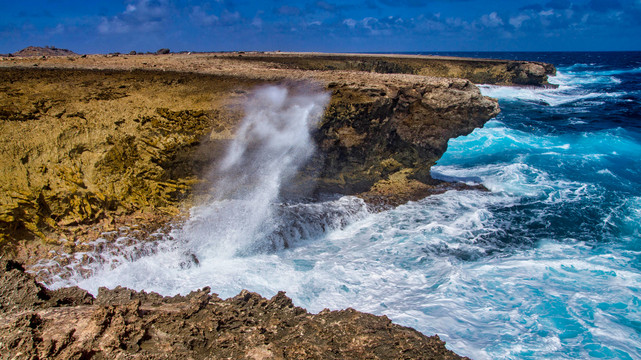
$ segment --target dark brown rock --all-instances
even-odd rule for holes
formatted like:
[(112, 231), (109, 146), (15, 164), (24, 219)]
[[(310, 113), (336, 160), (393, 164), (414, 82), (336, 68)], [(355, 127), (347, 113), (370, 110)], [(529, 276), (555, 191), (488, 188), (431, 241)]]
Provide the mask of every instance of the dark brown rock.
[[(230, 299), (222, 300), (205, 288), (185, 296), (166, 297), (122, 288), (111, 290), (101, 289), (97, 300), (78, 289), (59, 289), (51, 293), (35, 282), (18, 263), (3, 261), (0, 276), (0, 289), (29, 289), (13, 297), (1, 293), (3, 306), (0, 310), (0, 359), (81, 359), (85, 358), (158, 359), (170, 358), (215, 359), (428, 359), (463, 359), (446, 348), (438, 336), (428, 337), (410, 328), (395, 325), (387, 317), (370, 315), (351, 309), (336, 311), (325, 310), (315, 316), (296, 306), (282, 291), (269, 300), (253, 292), (244, 291)], [(65, 294), (73, 301), (43, 301), (47, 291), (50, 299), (60, 299)]]
[(21, 264), (11, 260), (0, 260), (0, 314), (20, 311), (37, 309), (55, 306), (71, 306), (91, 304), (94, 298), (84, 290), (77, 287), (72, 287), (51, 291), (35, 281), (32, 276), (26, 273)]

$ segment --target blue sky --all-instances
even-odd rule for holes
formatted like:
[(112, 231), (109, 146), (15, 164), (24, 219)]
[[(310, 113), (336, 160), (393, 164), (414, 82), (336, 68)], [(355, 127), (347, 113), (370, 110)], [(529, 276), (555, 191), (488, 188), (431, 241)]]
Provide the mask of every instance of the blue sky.
[(355, 0), (306, 0), (302, 1), (216, 0), (207, 1), (147, 0), (91, 1), (49, 0), (27, 1), (3, 1), (0, 5), (0, 53), (14, 52), (30, 45), (66, 48), (81, 53), (98, 53), (140, 51), (153, 51), (160, 49), (203, 51), (261, 50), (345, 52), (408, 51), (528, 51), (641, 50), (641, 0)]

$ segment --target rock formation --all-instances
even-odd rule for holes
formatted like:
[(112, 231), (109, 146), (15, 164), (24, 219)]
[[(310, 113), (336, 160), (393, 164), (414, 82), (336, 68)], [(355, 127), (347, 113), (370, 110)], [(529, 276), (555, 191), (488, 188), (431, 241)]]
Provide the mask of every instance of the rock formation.
[[(0, 239), (4, 245), (15, 245), (17, 240), (39, 237), (55, 243), (61, 238), (90, 238), (93, 233), (118, 228), (121, 218), (135, 214), (139, 223), (149, 223), (150, 229), (177, 215), (203, 182), (204, 177), (233, 134), (234, 127), (242, 115), (239, 107), (253, 87), (272, 81), (259, 78), (183, 73), (144, 71), (15, 69), (0, 69), (6, 95), (0, 102), (3, 153), (8, 155), (1, 159), (2, 175), (0, 214)], [(430, 168), (445, 151), (449, 138), (467, 134), (498, 113), (498, 102), (482, 96), (477, 88), (467, 80), (391, 74), (339, 72), (318, 74), (312, 81), (321, 82), (332, 94), (332, 100), (320, 125), (314, 134), (319, 152), (297, 179), (299, 187), (311, 194), (322, 192), (358, 194), (377, 203), (395, 204), (426, 196), (438, 183), (430, 178)]]
[(205, 288), (185, 296), (163, 297), (154, 293), (137, 292), (123, 288), (109, 290), (102, 288), (96, 298), (78, 288), (67, 288), (51, 291), (43, 287), (26, 274), (20, 264), (10, 261), (0, 261), (0, 359), (61, 359), (104, 358), (141, 359), (181, 358), (202, 359), (220, 358), (251, 359), (464, 359), (444, 347), (445, 343), (436, 336), (428, 337), (412, 329), (392, 324), (387, 317), (361, 313), (352, 309), (337, 311), (325, 310), (318, 314), (311, 314), (293, 305), (291, 300), (282, 292), (267, 300), (257, 294), (245, 291), (230, 299), (222, 300)]
[(467, 79), (477, 84), (549, 86), (547, 75), (556, 75), (556, 70), (554, 66), (542, 62), (477, 59), (436, 56), (404, 55), (354, 54), (315, 54), (311, 56), (299, 53), (255, 53), (245, 54), (237, 60), (255, 64), (270, 63), (290, 69), (329, 71), (343, 70), (354, 71), (362, 71), (389, 74), (409, 74), (439, 77)]
[[(431, 178), (430, 169), (446, 150), (448, 139), (470, 133), (499, 112), (497, 101), (482, 96), (472, 82), (544, 86), (554, 67), (538, 63), (416, 57), (271, 54), (237, 54), (232, 53), (27, 58), (5, 58), (0, 61), (0, 205), (0, 252), (30, 264), (47, 256), (52, 245), (64, 245), (66, 251), (73, 252), (102, 233), (135, 224), (138, 239), (173, 220), (208, 193), (206, 177), (230, 139), (243, 114), (240, 105), (257, 85), (278, 83), (295, 87), (309, 81), (331, 93), (331, 102), (313, 135), (319, 151), (295, 178), (286, 195), (309, 196), (326, 192), (358, 195), (377, 205), (395, 205), (458, 185), (444, 184)], [(79, 288), (48, 291), (24, 273), (20, 264), (5, 261), (0, 263), (0, 358), (138, 357), (153, 358), (170, 357), (295, 358), (456, 358), (437, 337), (428, 338), (412, 330), (391, 324), (388, 319), (349, 310), (312, 315), (294, 306), (282, 293), (269, 300), (248, 292), (224, 301), (205, 289), (185, 297), (167, 298), (123, 289), (103, 290), (95, 299)], [(448, 75), (449, 79), (424, 75)]]
[[(448, 139), (468, 134), (499, 113), (498, 102), (481, 95), (478, 89), (466, 79), (425, 78), (413, 84), (392, 84), (378, 85), (374, 82), (369, 87), (331, 83), (332, 101), (315, 137), (321, 149), (305, 172), (315, 175), (318, 191), (336, 192), (347, 194), (363, 194), (369, 199), (395, 204), (424, 197), (439, 183), (431, 178), (430, 169), (446, 150)], [(401, 195), (394, 187), (414, 187), (410, 193)], [(397, 199), (388, 199), (390, 194), (396, 195)]]
[(45, 56), (73, 56), (77, 54), (67, 49), (62, 49), (50, 46), (44, 47), (29, 46), (29, 47), (23, 49), (19, 51), (12, 54), (13, 56), (22, 57)]

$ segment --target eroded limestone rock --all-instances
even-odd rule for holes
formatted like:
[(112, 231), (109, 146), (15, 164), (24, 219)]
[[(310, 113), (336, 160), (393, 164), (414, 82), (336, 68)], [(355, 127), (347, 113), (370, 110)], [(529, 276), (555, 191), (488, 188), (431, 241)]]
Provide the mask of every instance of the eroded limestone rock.
[(350, 309), (338, 311), (325, 310), (318, 314), (312, 314), (297, 306), (282, 292), (269, 299), (245, 290), (233, 298), (223, 300), (205, 288), (183, 296), (166, 297), (119, 288), (113, 290), (101, 289), (96, 299), (79, 288), (67, 288), (51, 291), (38, 284), (15, 262), (0, 261), (0, 359), (45, 358), (50, 359), (97, 358), (151, 359), (174, 358), (209, 359), (213, 358), (286, 359), (464, 359), (444, 347), (445, 343), (436, 336), (428, 337), (412, 329), (393, 324), (387, 317), (370, 315)]
[[(0, 108), (15, 107), (16, 111), (8, 115), (0, 113), (2, 146), (0, 197), (0, 246), (9, 249), (19, 241), (37, 238), (56, 244), (63, 238), (76, 242), (80, 239), (94, 240), (98, 234), (125, 226), (129, 220), (172, 219), (194, 201), (194, 194), (208, 190), (207, 180), (242, 116), (242, 104), (255, 86), (275, 81), (258, 78), (149, 71), (118, 71), (27, 69), (0, 69), (6, 95), (0, 101)], [(359, 194), (372, 201), (393, 204), (426, 196), (437, 183), (430, 176), (430, 168), (445, 151), (450, 138), (467, 134), (498, 113), (497, 102), (483, 96), (469, 80), (434, 78), (412, 75), (338, 71), (309, 74), (306, 80), (284, 78), (277, 81), (285, 86), (311, 80), (331, 91), (331, 101), (321, 122), (313, 135), (318, 150), (314, 158), (300, 171), (293, 185), (284, 188), (295, 195), (312, 195), (325, 192)], [(13, 114), (33, 114), (33, 118), (16, 121)], [(150, 223), (148, 227), (158, 227), (162, 224)]]

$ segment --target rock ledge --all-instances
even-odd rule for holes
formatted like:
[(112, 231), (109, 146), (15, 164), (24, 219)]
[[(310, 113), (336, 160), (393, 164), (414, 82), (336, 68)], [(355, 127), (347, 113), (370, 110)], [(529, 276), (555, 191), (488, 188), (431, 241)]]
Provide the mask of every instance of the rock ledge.
[(446, 349), (443, 342), (436, 336), (428, 337), (412, 329), (393, 324), (387, 317), (362, 313), (352, 309), (337, 311), (324, 310), (318, 314), (311, 314), (297, 306), (282, 292), (269, 299), (245, 290), (233, 298), (222, 300), (207, 288), (195, 291), (186, 296), (163, 297), (154, 293), (137, 292), (121, 287), (111, 290), (101, 288), (96, 299), (80, 288), (65, 288), (52, 291), (43, 287), (26, 274), (20, 264), (12, 261), (0, 261), (0, 359), (83, 359), (87, 358), (150, 359), (182, 358), (201, 359), (221, 358), (250, 359), (465, 359)]

